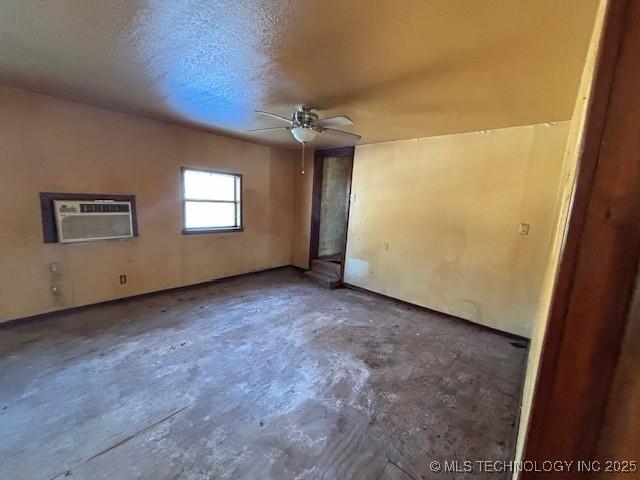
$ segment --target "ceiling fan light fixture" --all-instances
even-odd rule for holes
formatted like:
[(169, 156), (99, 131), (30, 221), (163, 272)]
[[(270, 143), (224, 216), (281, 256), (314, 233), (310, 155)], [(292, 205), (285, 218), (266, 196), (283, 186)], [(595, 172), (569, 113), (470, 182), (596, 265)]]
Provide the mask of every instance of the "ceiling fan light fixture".
[(291, 129), (291, 133), (298, 142), (303, 143), (308, 143), (312, 141), (316, 136), (318, 132), (314, 129), (302, 127), (295, 127)]

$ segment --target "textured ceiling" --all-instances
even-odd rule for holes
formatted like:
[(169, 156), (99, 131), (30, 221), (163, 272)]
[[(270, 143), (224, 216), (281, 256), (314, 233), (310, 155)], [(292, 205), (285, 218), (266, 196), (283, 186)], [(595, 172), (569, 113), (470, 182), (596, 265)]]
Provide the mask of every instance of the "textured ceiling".
[[(265, 0), (39, 0), (0, 0), (0, 83), (119, 110), (239, 136), (248, 129), (278, 125), (275, 121), (253, 115), (255, 109), (269, 110), (289, 117), (294, 104), (307, 103), (319, 107), (323, 115), (347, 114), (356, 124), (346, 129), (363, 135), (361, 144), (568, 119), (571, 113), (598, 0)], [(260, 142), (294, 144), (288, 133), (247, 136)]]

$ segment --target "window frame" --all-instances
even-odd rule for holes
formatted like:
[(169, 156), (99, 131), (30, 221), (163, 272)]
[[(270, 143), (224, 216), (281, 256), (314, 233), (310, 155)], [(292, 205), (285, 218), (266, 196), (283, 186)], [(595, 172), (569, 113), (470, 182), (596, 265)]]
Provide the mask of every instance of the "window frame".
[[(227, 171), (222, 171), (196, 167), (181, 167), (180, 184), (180, 191), (182, 206), (182, 235), (221, 233), (242, 232), (244, 228), (243, 183), (243, 178), (242, 174), (235, 173)], [(239, 203), (239, 209), (240, 221), (238, 226), (232, 227), (219, 227), (189, 228), (186, 227), (186, 205), (187, 201), (197, 201), (215, 203), (231, 203), (227, 201), (205, 200), (190, 200), (185, 197), (185, 171), (193, 171), (232, 176), (236, 178), (239, 190), (237, 193), (237, 200), (232, 203)]]

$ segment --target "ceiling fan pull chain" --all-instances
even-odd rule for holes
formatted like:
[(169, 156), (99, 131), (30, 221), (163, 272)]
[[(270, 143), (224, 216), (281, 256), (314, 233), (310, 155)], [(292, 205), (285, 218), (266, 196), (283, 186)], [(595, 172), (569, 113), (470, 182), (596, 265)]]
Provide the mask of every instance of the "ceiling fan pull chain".
[(302, 142), (302, 149), (301, 168), (301, 172), (303, 176), (305, 174), (304, 165), (305, 157), (305, 142)]

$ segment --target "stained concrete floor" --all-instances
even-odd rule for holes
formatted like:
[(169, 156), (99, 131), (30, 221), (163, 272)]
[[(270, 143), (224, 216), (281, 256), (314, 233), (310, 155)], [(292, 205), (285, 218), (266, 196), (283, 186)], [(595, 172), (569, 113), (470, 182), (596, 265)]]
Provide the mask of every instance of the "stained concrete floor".
[(317, 287), (289, 268), (247, 276), (191, 289), (128, 300), (30, 322), (0, 327), (0, 479), (45, 480), (66, 478), (87, 480), (170, 479), (352, 479), (373, 480), (483, 478), (481, 474), (431, 473), (429, 463), (434, 460), (501, 459), (511, 458), (526, 349), (516, 347), (520, 342), (473, 325), (345, 289), (330, 291)]

